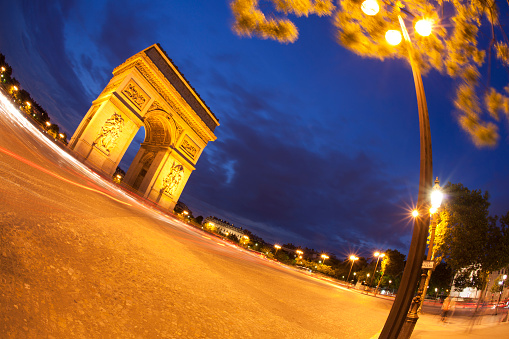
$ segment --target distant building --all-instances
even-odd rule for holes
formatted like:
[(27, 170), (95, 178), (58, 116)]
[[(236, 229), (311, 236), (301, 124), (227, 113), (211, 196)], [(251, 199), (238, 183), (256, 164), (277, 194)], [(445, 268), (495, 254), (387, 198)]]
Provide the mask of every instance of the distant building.
[(204, 225), (208, 223), (213, 225), (219, 232), (224, 234), (227, 235), (231, 234), (235, 235), (238, 239), (242, 238), (244, 235), (244, 231), (241, 226), (240, 228), (235, 226), (224, 220), (220, 219), (217, 218), (213, 216), (209, 216), (203, 220), (202, 225)]

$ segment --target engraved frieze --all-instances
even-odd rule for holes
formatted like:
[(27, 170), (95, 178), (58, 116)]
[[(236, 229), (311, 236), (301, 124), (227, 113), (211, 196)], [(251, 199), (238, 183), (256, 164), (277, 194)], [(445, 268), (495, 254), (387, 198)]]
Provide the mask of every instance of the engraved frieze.
[(154, 101), (148, 110), (149, 111), (158, 110), (162, 110), (164, 111), (163, 107), (158, 103), (160, 102)]
[(177, 133), (176, 138), (178, 139), (183, 132), (183, 128), (180, 125), (176, 124), (176, 128), (177, 132), (176, 135)]
[(147, 101), (147, 99), (142, 90), (131, 80), (127, 85), (122, 92), (138, 109), (142, 110), (144, 106)]
[(174, 161), (171, 169), (167, 176), (163, 179), (163, 192), (169, 195), (174, 195), (183, 177), (184, 173), (184, 169), (182, 165), (177, 163), (176, 165), (175, 161)]
[(198, 151), (198, 148), (190, 139), (186, 137), (180, 147), (184, 152), (193, 158), (195, 157)]
[(109, 154), (116, 145), (117, 140), (122, 132), (124, 125), (124, 120), (120, 114), (114, 113), (105, 123), (102, 127), (100, 132), (94, 143), (95, 146), (107, 154)]
[[(194, 123), (183, 113), (181, 108), (175, 104), (174, 100), (168, 95), (167, 90), (165, 90), (165, 86), (159, 81), (156, 78), (145, 64), (138, 60), (134, 65), (138, 70), (145, 78), (149, 80), (154, 87), (170, 106), (172, 110), (176, 112), (187, 124), (193, 128), (193, 129), (204, 142), (209, 139), (201, 129), (197, 127), (196, 123)], [(152, 63), (149, 59), (146, 63)]]

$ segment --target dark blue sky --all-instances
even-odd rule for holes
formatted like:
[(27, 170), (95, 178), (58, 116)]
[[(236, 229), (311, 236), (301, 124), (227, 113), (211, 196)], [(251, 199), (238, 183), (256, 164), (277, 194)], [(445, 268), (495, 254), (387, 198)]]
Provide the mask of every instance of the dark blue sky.
[[(110, 79), (113, 69), (132, 55), (158, 42), (219, 119), (221, 125), (216, 130), (217, 140), (207, 146), (181, 197), (196, 215), (215, 215), (247, 228), (269, 241), (296, 244), (345, 255), (352, 251), (368, 253), (376, 249), (397, 248), (407, 253), (412, 226), (407, 213), (417, 198), (419, 170), (419, 136), (417, 107), (411, 70), (405, 61), (364, 59), (346, 50), (335, 42), (333, 26), (329, 18), (310, 17), (295, 20), (301, 34), (296, 43), (287, 45), (267, 40), (240, 38), (231, 32), (232, 17), (227, 1), (194, 0), (190, 1), (165, 0), (157, 1), (5, 1), (1, 4), (4, 15), (0, 24), (0, 51), (14, 70), (14, 75), (68, 135), (72, 135), (85, 113)], [(500, 124), (501, 141), (495, 149), (477, 149), (457, 124), (452, 103), (455, 83), (432, 71), (424, 80), (431, 123), (434, 173), (443, 182), (462, 183), (471, 189), (490, 191), (493, 215), (508, 212), (509, 158), (507, 119)], [(507, 84), (507, 71), (496, 66), (491, 73), (499, 84)], [(131, 147), (125, 159), (134, 157), (136, 147)], [(138, 134), (133, 144), (143, 141), (143, 132)], [(127, 170), (129, 162), (125, 160), (122, 167)]]

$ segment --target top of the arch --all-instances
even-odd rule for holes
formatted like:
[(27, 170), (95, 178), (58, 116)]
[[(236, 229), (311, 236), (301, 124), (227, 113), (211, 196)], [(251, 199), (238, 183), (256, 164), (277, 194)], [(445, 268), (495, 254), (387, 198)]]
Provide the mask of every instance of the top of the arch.
[(185, 78), (159, 44), (154, 44), (129, 58), (121, 65), (114, 69), (113, 74), (117, 75), (123, 72), (126, 68), (130, 68), (140, 59), (148, 61), (152, 68), (156, 68), (160, 73), (176, 90), (180, 95), (194, 111), (211, 132), (214, 132), (215, 128), (219, 125), (219, 121)]

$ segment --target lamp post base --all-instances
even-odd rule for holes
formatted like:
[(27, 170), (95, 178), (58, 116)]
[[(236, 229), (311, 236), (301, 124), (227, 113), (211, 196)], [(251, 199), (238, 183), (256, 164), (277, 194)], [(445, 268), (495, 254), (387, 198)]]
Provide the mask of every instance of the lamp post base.
[(398, 339), (409, 339), (411, 336), (416, 324), (418, 319), (418, 315), (413, 316), (412, 314), (408, 314), (398, 336)]

